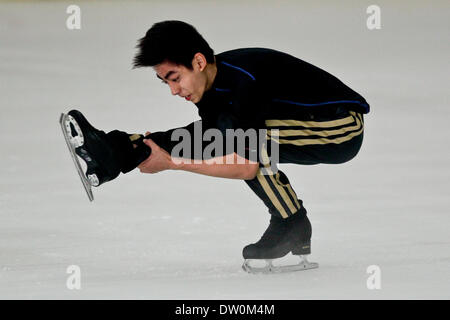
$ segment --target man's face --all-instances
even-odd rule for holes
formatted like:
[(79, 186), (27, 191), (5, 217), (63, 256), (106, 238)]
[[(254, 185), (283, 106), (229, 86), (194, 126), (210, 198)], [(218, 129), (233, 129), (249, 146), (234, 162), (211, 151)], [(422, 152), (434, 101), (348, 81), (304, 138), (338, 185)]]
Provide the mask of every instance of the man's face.
[(157, 74), (157, 77), (165, 83), (169, 85), (172, 95), (178, 95), (188, 101), (195, 103), (200, 101), (206, 88), (206, 83), (207, 81), (205, 72), (203, 72), (204, 68), (200, 64), (193, 63), (193, 70), (191, 70), (182, 65), (178, 65), (171, 62), (166, 61), (153, 67)]

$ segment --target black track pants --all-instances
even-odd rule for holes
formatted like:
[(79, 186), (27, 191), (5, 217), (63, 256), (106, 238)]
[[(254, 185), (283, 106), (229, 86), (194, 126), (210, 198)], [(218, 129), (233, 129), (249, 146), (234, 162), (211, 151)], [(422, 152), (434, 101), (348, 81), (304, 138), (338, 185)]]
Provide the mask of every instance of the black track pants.
[[(363, 115), (352, 111), (341, 111), (335, 114), (313, 117), (307, 120), (275, 119), (265, 121), (270, 134), (270, 129), (279, 129), (277, 137), (271, 136), (278, 143), (279, 155), (279, 163), (289, 163), (306, 165), (321, 164), (337, 164), (347, 162), (357, 154), (363, 141)], [(286, 175), (280, 170), (271, 170), (269, 166), (261, 167), (254, 179), (245, 181), (248, 185), (265, 204), (268, 208), (270, 214), (285, 218), (302, 211), (307, 212), (302, 203), (293, 189)]]
[[(364, 122), (362, 114), (340, 107), (328, 109), (324, 112), (305, 115), (301, 120), (285, 119), (270, 119), (265, 121), (268, 138), (278, 145), (279, 154), (277, 163), (288, 163), (305, 165), (324, 164), (338, 164), (346, 162), (355, 157), (361, 146), (363, 139)], [(306, 212), (305, 208), (293, 189), (286, 175), (281, 170), (274, 170), (273, 161), (265, 166), (261, 165), (256, 177), (251, 180), (244, 181), (265, 204), (269, 208), (269, 213), (283, 218), (287, 218), (296, 213), (302, 211)], [(153, 133), (150, 136), (158, 145), (170, 153), (177, 143), (172, 141), (170, 137), (173, 130)], [(268, 150), (262, 149), (261, 154), (269, 159), (271, 153), (270, 142), (267, 142)], [(271, 129), (278, 129), (278, 135), (273, 135)], [(191, 132), (194, 124), (190, 124), (186, 129)], [(270, 159), (274, 159), (272, 154)]]

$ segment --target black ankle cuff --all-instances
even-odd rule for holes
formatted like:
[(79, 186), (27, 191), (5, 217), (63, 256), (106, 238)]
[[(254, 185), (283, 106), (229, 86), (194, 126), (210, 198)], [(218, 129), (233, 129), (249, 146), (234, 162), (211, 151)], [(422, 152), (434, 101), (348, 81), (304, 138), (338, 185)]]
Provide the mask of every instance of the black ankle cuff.
[[(115, 156), (120, 164), (120, 169), (122, 173), (126, 173), (131, 171), (135, 168), (150, 155), (151, 149), (141, 141), (143, 136), (137, 137), (135, 135), (131, 135), (125, 132), (115, 130), (108, 133), (107, 135), (113, 148)], [(134, 144), (137, 146), (136, 148), (132, 145)]]
[(306, 209), (302, 206), (298, 211), (287, 218), (285, 219), (284, 220), (288, 222), (293, 220), (300, 219), (306, 216), (307, 214), (307, 213)]
[(306, 210), (302, 205), (301, 208), (297, 211), (286, 218), (284, 218), (278, 213), (271, 213), (271, 219), (273, 219), (282, 222), (290, 222), (290, 221), (298, 219), (307, 215), (307, 211)]

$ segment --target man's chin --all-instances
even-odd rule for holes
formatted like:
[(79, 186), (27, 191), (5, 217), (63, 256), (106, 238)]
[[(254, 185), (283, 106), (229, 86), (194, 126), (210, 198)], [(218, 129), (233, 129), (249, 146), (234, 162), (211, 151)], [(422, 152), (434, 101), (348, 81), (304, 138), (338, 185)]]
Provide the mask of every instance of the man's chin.
[(194, 98), (194, 95), (191, 99), (191, 102), (196, 103), (200, 102), (202, 100), (203, 96), (203, 94), (199, 95), (201, 96), (195, 96)]

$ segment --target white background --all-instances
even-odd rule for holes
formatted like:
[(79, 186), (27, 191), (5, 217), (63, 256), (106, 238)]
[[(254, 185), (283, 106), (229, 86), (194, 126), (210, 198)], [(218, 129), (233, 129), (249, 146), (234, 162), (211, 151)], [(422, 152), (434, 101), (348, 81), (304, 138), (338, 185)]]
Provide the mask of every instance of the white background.
[[(450, 298), (449, 171), (449, 43), (448, 38), (450, 5), (448, 1), (322, 1), (316, 4), (298, 1), (122, 1), (16, 1), (0, 1), (0, 298), (49, 299), (111, 298), (186, 299), (383, 299)], [(282, 166), (298, 195), (303, 200), (313, 226), (312, 260), (320, 263), (320, 269), (281, 275), (256, 276), (243, 273), (241, 251), (244, 246), (259, 239), (268, 224), (269, 216), (264, 206), (243, 181), (219, 179), (179, 172), (165, 172), (154, 175), (143, 175), (136, 171), (94, 190), (96, 201), (89, 204), (65, 146), (58, 122), (59, 114), (77, 107), (96, 126), (107, 131), (118, 129), (130, 132), (158, 131), (184, 125), (198, 118), (195, 105), (170, 95), (169, 88), (158, 81), (151, 68), (131, 70), (137, 41), (155, 21), (179, 19), (195, 25), (217, 53), (240, 47), (268, 47), (287, 52), (329, 71), (365, 97), (373, 109), (365, 118), (365, 139), (359, 156), (344, 165)], [(373, 3), (381, 7), (381, 30), (368, 30), (366, 8)], [(68, 30), (66, 9), (72, 3), (81, 7), (81, 30)], [(368, 290), (366, 267), (377, 264), (381, 269), (381, 290)], [(81, 269), (81, 290), (67, 290), (68, 265), (78, 265)]]

